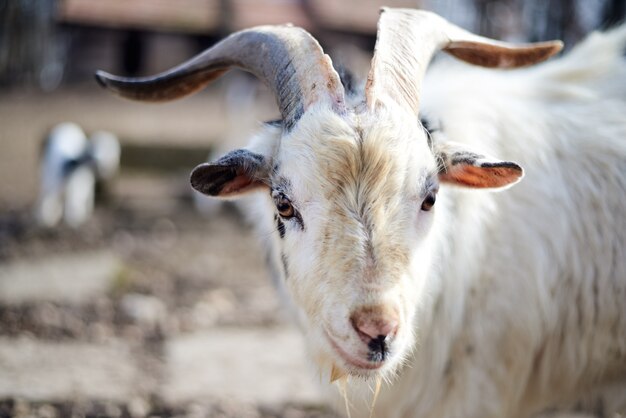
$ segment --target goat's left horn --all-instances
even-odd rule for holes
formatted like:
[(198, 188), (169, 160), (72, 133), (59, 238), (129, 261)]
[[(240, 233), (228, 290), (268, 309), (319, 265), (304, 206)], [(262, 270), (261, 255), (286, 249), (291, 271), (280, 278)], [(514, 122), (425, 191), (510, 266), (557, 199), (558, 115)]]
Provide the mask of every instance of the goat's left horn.
[(104, 87), (126, 98), (145, 101), (164, 101), (173, 100), (196, 92), (235, 66), (252, 73), (268, 85), (275, 95), (286, 130), (292, 128), (307, 108), (314, 103), (326, 100), (339, 114), (345, 110), (344, 90), (339, 78), (328, 56), (324, 54), (320, 45), (310, 34), (303, 29), (289, 25), (280, 26), (262, 26), (234, 33), (207, 50), (184, 63), (168, 71), (150, 77), (130, 78), (119, 77), (100, 71), (96, 72), (96, 79)]
[(417, 114), (419, 109), (419, 102), (422, 79), (432, 56), (436, 51), (441, 49), (469, 63), (486, 67), (515, 68), (527, 66), (543, 61), (561, 50), (563, 44), (559, 41), (515, 45), (490, 39), (473, 34), (450, 23), (434, 13), (419, 10), (382, 8), (379, 21), (376, 46), (366, 86), (366, 100), (369, 107), (374, 108), (384, 101), (383, 96), (387, 96)]

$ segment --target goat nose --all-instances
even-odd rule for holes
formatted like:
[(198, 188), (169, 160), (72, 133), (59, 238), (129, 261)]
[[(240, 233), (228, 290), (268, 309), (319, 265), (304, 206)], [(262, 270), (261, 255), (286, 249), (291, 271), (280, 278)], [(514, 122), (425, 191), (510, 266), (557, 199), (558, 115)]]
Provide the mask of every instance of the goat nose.
[(364, 342), (369, 343), (373, 340), (384, 340), (395, 335), (397, 331), (399, 323), (397, 314), (393, 311), (383, 306), (368, 306), (357, 309), (351, 316), (351, 322), (353, 327)]

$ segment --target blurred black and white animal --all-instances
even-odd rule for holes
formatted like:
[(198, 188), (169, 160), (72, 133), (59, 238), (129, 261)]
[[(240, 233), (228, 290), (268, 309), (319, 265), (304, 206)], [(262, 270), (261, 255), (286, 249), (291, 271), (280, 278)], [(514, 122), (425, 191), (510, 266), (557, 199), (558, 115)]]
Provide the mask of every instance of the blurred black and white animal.
[[(429, 12), (404, 9), (382, 9), (373, 61), (363, 92), (348, 96), (329, 58), (310, 34), (294, 26), (264, 26), (238, 32), (174, 69), (155, 76), (133, 79), (97, 72), (100, 85), (124, 97), (148, 101), (167, 101), (194, 93), (234, 67), (256, 74), (274, 93), (283, 120), (265, 125), (246, 148), (230, 152), (214, 162), (198, 165), (191, 174), (191, 186), (206, 195), (227, 199), (254, 192), (257, 226), (266, 240), (271, 267), (290, 296), (299, 318), (311, 357), (327, 378), (344, 382), (352, 416), (400, 417), (431, 418), (522, 418), (553, 411), (614, 418), (626, 405), (626, 27), (592, 35), (565, 56), (535, 66), (561, 50), (561, 42), (514, 45), (476, 36)], [(426, 71), (434, 52), (441, 50), (474, 66), (451, 59), (438, 60)], [(384, 379), (374, 406), (370, 387)]]
[(63, 220), (65, 224), (71, 227), (78, 227), (89, 219), (94, 209), (96, 183), (107, 181), (114, 177), (118, 169), (120, 160), (120, 143), (113, 134), (103, 131), (94, 132), (89, 139), (77, 124), (66, 122), (55, 126), (45, 140), (40, 172), (40, 191), (36, 209), (36, 219), (42, 227), (55, 227)]

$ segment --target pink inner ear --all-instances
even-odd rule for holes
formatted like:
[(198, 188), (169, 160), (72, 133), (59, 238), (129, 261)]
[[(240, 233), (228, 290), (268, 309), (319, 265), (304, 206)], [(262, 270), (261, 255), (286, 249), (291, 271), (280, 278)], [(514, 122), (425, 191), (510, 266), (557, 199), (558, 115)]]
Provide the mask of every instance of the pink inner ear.
[(232, 196), (249, 192), (256, 189), (260, 187), (264, 187), (267, 185), (265, 183), (246, 173), (241, 169), (237, 171), (237, 175), (233, 179), (229, 181), (224, 185), (220, 191), (219, 196), (223, 197)]
[(264, 185), (263, 183), (254, 179), (248, 175), (244, 174), (243, 170), (238, 170), (237, 176), (230, 181), (224, 185), (220, 192), (220, 195), (225, 196), (233, 194), (238, 194), (247, 192)]
[(496, 188), (506, 186), (518, 180), (523, 173), (520, 168), (503, 166), (484, 167), (462, 164), (451, 167), (449, 171), (440, 174), (440, 181), (475, 188)]

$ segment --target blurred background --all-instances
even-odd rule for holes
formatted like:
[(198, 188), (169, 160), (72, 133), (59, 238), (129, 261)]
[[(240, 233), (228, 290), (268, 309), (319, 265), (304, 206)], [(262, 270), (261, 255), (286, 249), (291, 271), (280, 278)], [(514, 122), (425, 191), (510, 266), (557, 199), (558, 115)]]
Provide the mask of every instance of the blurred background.
[(496, 38), (517, 41), (563, 39), (568, 49), (590, 31), (622, 21), (626, 12), (625, 0), (179, 0), (0, 0), (0, 417), (141, 417), (145, 416), (242, 417), (333, 417), (314, 372), (307, 364), (301, 339), (280, 303), (265, 272), (262, 251), (257, 238), (233, 206), (215, 204), (193, 194), (187, 182), (189, 170), (213, 154), (243, 145), (260, 121), (278, 116), (269, 92), (250, 76), (234, 71), (195, 96), (174, 103), (147, 105), (120, 100), (101, 90), (92, 78), (96, 68), (123, 75), (145, 75), (164, 70), (207, 48), (230, 32), (255, 25), (291, 22), (312, 32), (337, 64), (353, 70), (355, 84), (365, 77), (374, 44), (379, 6), (430, 8), (473, 32)]

